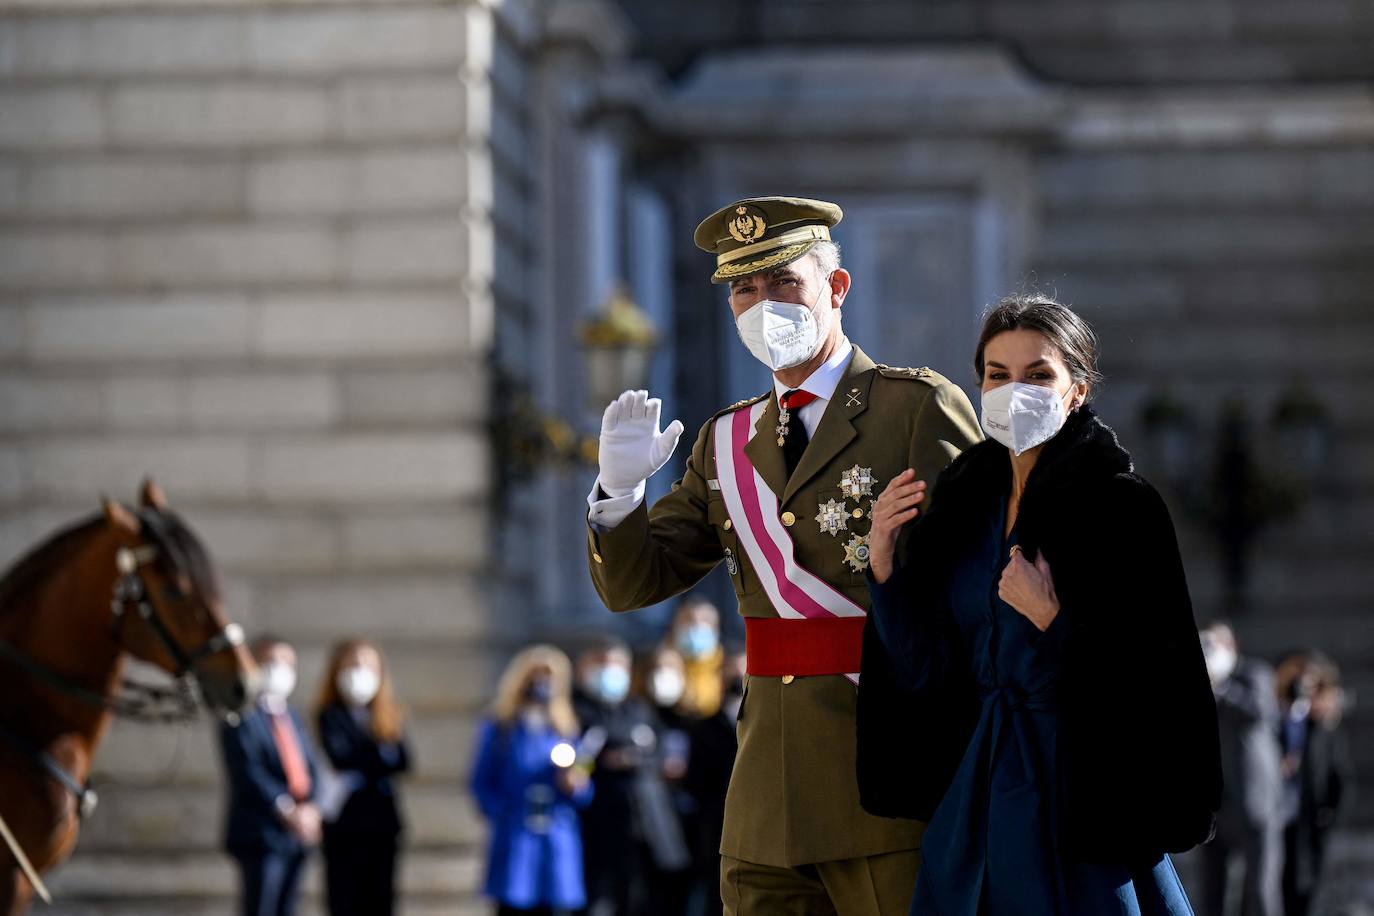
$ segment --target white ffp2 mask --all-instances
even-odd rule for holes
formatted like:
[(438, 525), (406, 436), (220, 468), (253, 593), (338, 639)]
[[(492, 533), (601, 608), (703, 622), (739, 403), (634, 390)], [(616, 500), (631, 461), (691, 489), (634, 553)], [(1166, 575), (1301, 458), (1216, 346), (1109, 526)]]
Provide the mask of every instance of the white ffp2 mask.
[(367, 706), (380, 690), (380, 679), (377, 672), (368, 667), (358, 665), (341, 669), (338, 674), (336, 683), (341, 696), (348, 704), (356, 706)]
[(762, 300), (736, 318), (737, 330), (742, 341), (753, 355), (775, 372), (798, 366), (810, 359), (818, 352), (823, 345), (829, 321), (818, 321), (812, 309), (805, 305), (767, 300)]
[(1067, 416), (1063, 401), (1054, 390), (1043, 386), (1015, 382), (1005, 384), (982, 394), (981, 425), (986, 434), (1019, 455), (1049, 440), (1062, 428)]

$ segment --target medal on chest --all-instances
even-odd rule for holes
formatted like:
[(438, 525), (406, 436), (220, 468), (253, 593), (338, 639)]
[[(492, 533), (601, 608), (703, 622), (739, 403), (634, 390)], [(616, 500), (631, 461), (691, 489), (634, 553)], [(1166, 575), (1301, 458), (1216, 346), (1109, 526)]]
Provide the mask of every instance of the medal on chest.
[[(821, 532), (837, 537), (842, 530), (852, 535), (843, 546), (844, 560), (854, 572), (863, 572), (869, 565), (869, 547), (867, 534), (851, 528), (851, 523), (857, 523), (867, 517), (871, 523), (873, 498), (873, 488), (877, 483), (871, 468), (856, 465), (842, 472), (839, 486), (842, 496), (840, 500), (830, 499), (818, 504), (818, 512), (815, 518)], [(868, 505), (867, 512), (862, 504), (866, 498)], [(851, 500), (858, 505), (851, 509), (849, 504)]]
[(777, 435), (777, 443), (780, 447), (785, 445), (788, 428), (791, 417), (789, 409), (785, 406), (780, 408), (779, 417), (779, 421), (775, 431)]

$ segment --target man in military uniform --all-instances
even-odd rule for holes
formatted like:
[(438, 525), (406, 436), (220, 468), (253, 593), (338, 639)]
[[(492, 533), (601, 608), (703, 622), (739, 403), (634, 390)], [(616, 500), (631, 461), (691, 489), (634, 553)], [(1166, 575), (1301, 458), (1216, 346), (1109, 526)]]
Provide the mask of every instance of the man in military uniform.
[(659, 432), (659, 402), (644, 391), (623, 393), (603, 414), (598, 481), (589, 497), (589, 569), (601, 599), (614, 612), (645, 607), (682, 592), (724, 561), (746, 622), (748, 673), (738, 727), (739, 751), (726, 802), (720, 889), (727, 913), (898, 916), (907, 912), (919, 863), (921, 823), (872, 816), (860, 808), (855, 756), (856, 683), (868, 595), (865, 575), (872, 504), (886, 482), (907, 470), (930, 482), (955, 455), (981, 438), (978, 421), (962, 389), (928, 369), (898, 369), (877, 365), (843, 334), (840, 315), (851, 282), (828, 231), (842, 216), (839, 206), (821, 201), (773, 196), (739, 201), (706, 218), (696, 229), (695, 243), (718, 257), (713, 282), (730, 284), (729, 302), (745, 346), (774, 372), (770, 391), (721, 411), (701, 428), (682, 479), (650, 509), (644, 502), (644, 482), (671, 456), (683, 428), (678, 420)]

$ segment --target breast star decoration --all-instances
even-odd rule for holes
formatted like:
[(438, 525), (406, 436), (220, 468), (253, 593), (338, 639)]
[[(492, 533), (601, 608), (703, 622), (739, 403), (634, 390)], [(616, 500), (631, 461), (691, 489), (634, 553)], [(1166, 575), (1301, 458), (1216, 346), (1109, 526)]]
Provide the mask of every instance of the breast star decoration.
[(845, 561), (857, 573), (863, 572), (869, 565), (870, 553), (868, 537), (864, 535), (854, 535), (845, 546)]
[(853, 468), (842, 472), (840, 486), (846, 498), (857, 500), (864, 496), (872, 497), (874, 481), (871, 468), (863, 468), (856, 464)]
[(815, 519), (818, 523), (822, 532), (828, 533), (833, 537), (838, 535), (840, 530), (847, 530), (849, 513), (844, 502), (836, 502), (833, 498), (819, 505), (819, 512)]

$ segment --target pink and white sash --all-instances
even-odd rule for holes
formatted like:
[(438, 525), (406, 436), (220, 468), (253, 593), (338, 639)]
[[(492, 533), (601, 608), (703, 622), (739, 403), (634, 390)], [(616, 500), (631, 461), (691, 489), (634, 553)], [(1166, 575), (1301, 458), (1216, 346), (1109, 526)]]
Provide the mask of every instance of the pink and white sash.
[[(780, 518), (778, 499), (754, 467), (745, 452), (745, 447), (755, 434), (757, 421), (769, 404), (766, 399), (746, 409), (742, 408), (717, 419), (715, 427), (715, 451), (719, 486), (739, 541), (773, 606), (781, 617), (788, 619), (811, 619), (829, 617), (863, 617), (867, 612), (824, 580), (799, 565), (796, 560), (794, 543)], [(855, 672), (845, 676), (857, 684), (859, 674)]]

